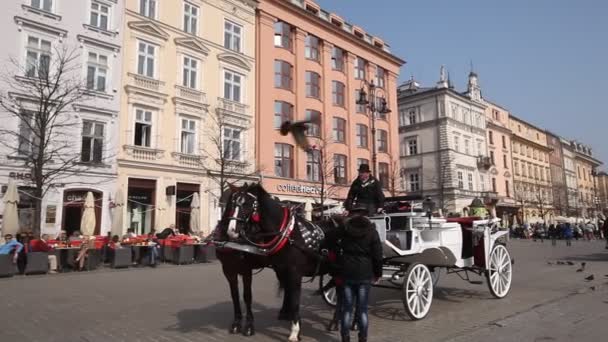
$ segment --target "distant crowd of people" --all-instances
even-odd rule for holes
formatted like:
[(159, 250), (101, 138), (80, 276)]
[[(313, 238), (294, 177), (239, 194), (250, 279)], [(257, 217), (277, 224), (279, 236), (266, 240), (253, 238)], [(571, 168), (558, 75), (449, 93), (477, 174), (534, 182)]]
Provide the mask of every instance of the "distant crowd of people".
[(545, 239), (550, 240), (555, 244), (557, 240), (565, 240), (567, 245), (571, 245), (571, 240), (584, 240), (588, 241), (606, 239), (606, 247), (608, 250), (608, 220), (600, 221), (598, 225), (590, 221), (575, 223), (573, 224), (568, 222), (548, 225), (544, 223), (526, 224), (510, 227), (510, 233), (512, 238), (540, 240), (543, 243)]

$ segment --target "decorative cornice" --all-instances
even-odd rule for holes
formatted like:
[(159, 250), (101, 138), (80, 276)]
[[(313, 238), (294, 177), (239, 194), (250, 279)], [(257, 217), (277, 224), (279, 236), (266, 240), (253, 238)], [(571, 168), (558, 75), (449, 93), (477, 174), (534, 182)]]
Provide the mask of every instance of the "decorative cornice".
[(60, 37), (60, 41), (67, 36), (68, 31), (63, 29), (44, 24), (43, 23), (19, 16), (15, 16), (14, 19), (18, 26), (18, 30), (22, 32), (23, 26), (25, 26), (51, 33)]
[(195, 38), (189, 37), (184, 37), (180, 38), (175, 38), (174, 41), (175, 44), (192, 50), (196, 52), (204, 54), (206, 56), (209, 54), (210, 50), (208, 47), (199, 40)]
[(166, 41), (169, 37), (169, 34), (165, 31), (159, 26), (155, 23), (151, 21), (139, 21), (135, 22), (130, 22), (127, 24), (129, 28), (161, 39)]
[(235, 54), (234, 54), (226, 52), (217, 55), (218, 60), (222, 61), (248, 71), (251, 71), (251, 65), (246, 60)]
[(103, 41), (93, 38), (82, 35), (77, 35), (77, 39), (81, 44), (81, 48), (84, 44), (88, 44), (92, 45), (106, 49), (111, 50), (115, 53), (115, 55), (120, 52), (121, 46)]

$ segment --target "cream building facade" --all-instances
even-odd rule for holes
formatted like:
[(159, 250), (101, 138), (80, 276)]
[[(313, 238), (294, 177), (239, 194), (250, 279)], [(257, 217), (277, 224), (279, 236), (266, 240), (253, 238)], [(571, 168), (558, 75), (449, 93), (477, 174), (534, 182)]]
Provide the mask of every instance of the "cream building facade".
[(525, 221), (529, 223), (540, 222), (550, 219), (553, 214), (553, 201), (549, 153), (553, 150), (548, 146), (545, 131), (523, 120), (511, 115), (510, 120), (510, 128), (512, 132), (512, 152), (514, 175), (515, 199), (520, 207), (519, 222)]
[(576, 141), (572, 141), (571, 146), (574, 151), (574, 158), (576, 170), (578, 190), (575, 194), (576, 208), (577, 217), (590, 218), (594, 218), (598, 212), (598, 199), (596, 175), (597, 175), (597, 168), (602, 165), (602, 162), (596, 159), (593, 154), (591, 147)]
[[(244, 0), (191, 0), (185, 1), (127, 0), (123, 32), (124, 40), (123, 79), (120, 124), (120, 148), (118, 154), (118, 188), (125, 189), (123, 214), (126, 228), (134, 228), (137, 233), (145, 233), (154, 228), (158, 230), (173, 224), (184, 230), (190, 228), (190, 205), (195, 192), (200, 196), (200, 229), (207, 232), (214, 226), (218, 216), (220, 191), (214, 179), (220, 149), (234, 165), (242, 165), (242, 173), (249, 173), (247, 161), (253, 159), (254, 144), (255, 82), (255, 10), (257, 2)], [(219, 126), (218, 117), (224, 120)]]

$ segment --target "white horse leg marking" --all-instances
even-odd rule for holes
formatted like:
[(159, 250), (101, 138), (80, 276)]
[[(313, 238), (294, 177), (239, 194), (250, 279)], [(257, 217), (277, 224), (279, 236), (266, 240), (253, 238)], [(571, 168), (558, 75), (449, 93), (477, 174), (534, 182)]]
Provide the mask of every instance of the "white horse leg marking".
[(297, 322), (292, 322), (291, 327), (291, 332), (288, 341), (291, 342), (297, 342), (299, 341), (300, 325), (299, 321), (295, 321)]
[(239, 217), (238, 216), (240, 208), (237, 206), (234, 211), (232, 218), (235, 218), (229, 222), (228, 229), (227, 233), (229, 237), (233, 239), (237, 239), (238, 238), (238, 234), (236, 231), (236, 225), (237, 223), (235, 219)]

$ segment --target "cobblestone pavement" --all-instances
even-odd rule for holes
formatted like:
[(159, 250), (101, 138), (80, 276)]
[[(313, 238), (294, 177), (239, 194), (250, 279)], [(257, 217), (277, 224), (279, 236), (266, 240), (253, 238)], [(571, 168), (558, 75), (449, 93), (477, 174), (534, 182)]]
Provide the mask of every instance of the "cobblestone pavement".
[[(178, 341), (286, 341), (288, 324), (276, 321), (280, 300), (273, 272), (265, 271), (254, 278), (254, 296), (257, 334), (250, 338), (228, 335), (227, 328), (232, 319), (232, 309), (226, 282), (217, 263), (186, 266), (164, 266), (154, 269), (104, 270), (92, 272), (0, 279), (0, 341)], [(550, 327), (553, 321), (559, 321), (581, 310), (588, 309), (580, 322), (559, 328), (565, 342), (575, 328), (582, 327), (591, 331), (604, 328), (596, 318), (605, 316), (594, 314), (595, 310), (606, 313), (605, 292), (608, 280), (608, 251), (601, 242), (576, 242), (569, 248), (562, 243), (553, 248), (549, 242), (511, 241), (509, 248), (515, 260), (513, 289), (507, 298), (500, 300), (492, 298), (486, 284), (474, 285), (463, 282), (455, 275), (441, 276), (429, 316), (423, 320), (414, 322), (408, 319), (403, 309), (400, 291), (373, 289), (370, 301), (370, 341), (394, 341), (495, 340), (491, 336), (500, 333), (504, 341), (532, 341), (532, 331), (526, 336), (525, 321), (537, 318), (540, 324)], [(303, 341), (337, 341), (337, 334), (326, 333), (324, 329), (331, 312), (319, 297), (312, 296), (312, 284), (303, 295)], [(587, 271), (579, 273), (575, 271), (581, 261), (587, 261)], [(577, 265), (556, 265), (555, 260), (574, 261)], [(588, 282), (583, 279), (590, 274), (595, 274), (595, 280)], [(577, 341), (584, 341), (594, 335), (590, 333)]]

